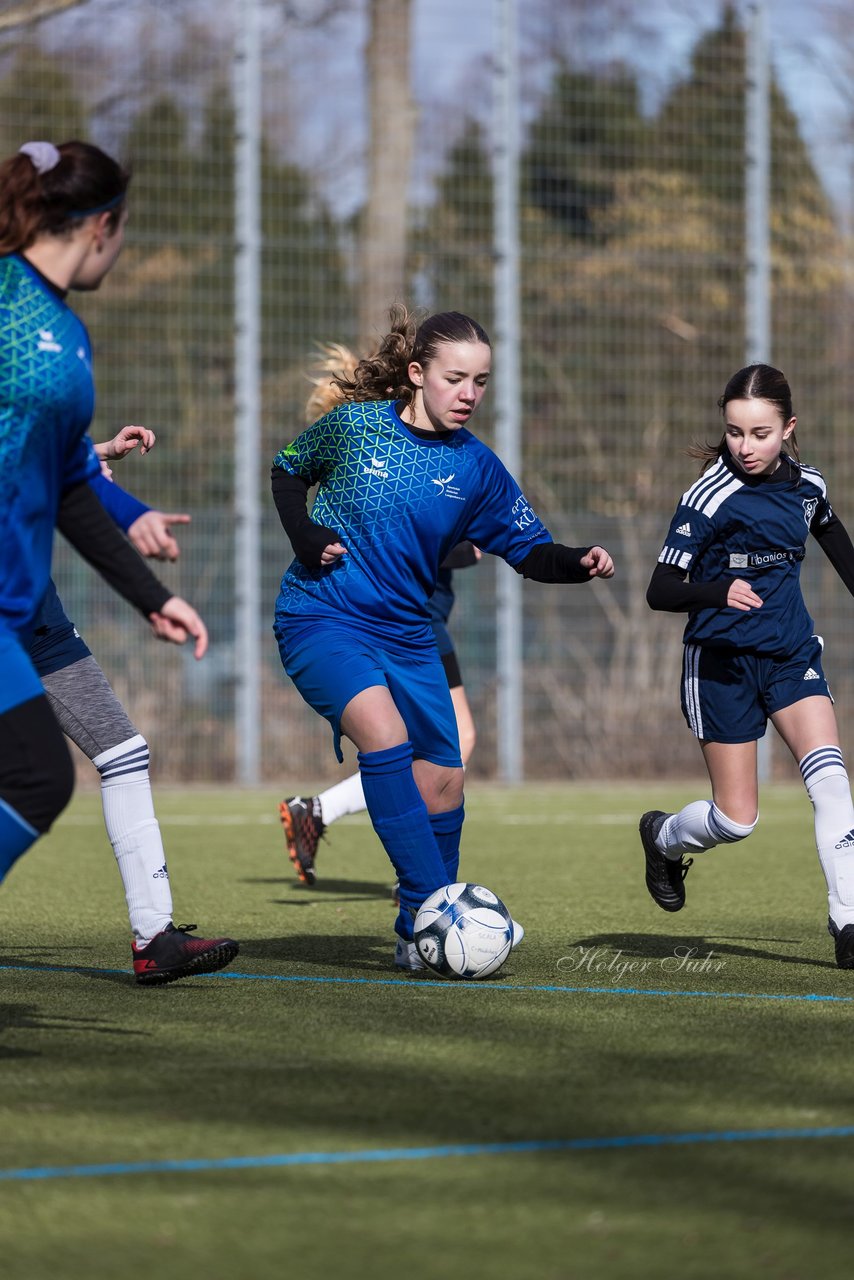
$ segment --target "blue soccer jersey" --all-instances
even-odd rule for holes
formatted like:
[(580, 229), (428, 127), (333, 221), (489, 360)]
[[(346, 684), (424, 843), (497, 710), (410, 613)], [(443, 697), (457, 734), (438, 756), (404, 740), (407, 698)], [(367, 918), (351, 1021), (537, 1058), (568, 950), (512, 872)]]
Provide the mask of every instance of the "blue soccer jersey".
[(0, 625), (20, 634), (28, 630), (48, 586), (54, 527), (63, 490), (98, 475), (99, 463), (86, 433), (95, 406), (89, 339), (84, 325), (30, 265), (16, 255), (0, 258), (0, 517), (2, 556), (0, 560)]
[(498, 457), (466, 429), (428, 439), (414, 434), (401, 419), (393, 401), (342, 404), (310, 427), (275, 457), (274, 466), (319, 486), (311, 517), (315, 522), (335, 531), (348, 554), (330, 568), (310, 570), (294, 559), (284, 575), (277, 604), (277, 623), (300, 627), (318, 618), (340, 619), (377, 635), (390, 645), (430, 647), (434, 643), (425, 602), (435, 586), (440, 564), (454, 546), (465, 539), (517, 566), (535, 545), (553, 540)]
[(731, 607), (699, 609), (690, 614), (684, 635), (685, 643), (773, 655), (786, 655), (804, 643), (814, 632), (814, 624), (806, 608), (800, 588), (800, 569), (809, 530), (818, 530), (833, 518), (822, 474), (814, 468), (796, 463), (785, 455), (776, 473), (752, 477), (741, 472), (725, 453), (681, 497), (658, 562), (679, 567), (696, 583), (740, 579), (747, 581), (763, 602), (762, 607), (744, 612)]

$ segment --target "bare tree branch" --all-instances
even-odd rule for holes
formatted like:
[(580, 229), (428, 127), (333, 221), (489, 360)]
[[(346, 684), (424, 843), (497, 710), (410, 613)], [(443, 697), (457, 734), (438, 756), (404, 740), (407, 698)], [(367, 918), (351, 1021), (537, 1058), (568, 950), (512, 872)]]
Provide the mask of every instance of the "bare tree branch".
[(12, 8), (0, 13), (0, 30), (34, 25), (43, 19), (58, 13), (86, 3), (86, 0), (21, 0), (21, 3), (15, 4)]

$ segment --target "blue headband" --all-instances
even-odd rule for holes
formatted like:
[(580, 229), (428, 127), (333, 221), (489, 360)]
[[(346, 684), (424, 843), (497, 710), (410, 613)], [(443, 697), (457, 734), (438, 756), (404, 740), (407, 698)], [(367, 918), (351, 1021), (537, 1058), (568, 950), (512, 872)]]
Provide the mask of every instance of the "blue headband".
[(68, 218), (75, 220), (81, 219), (113, 209), (123, 203), (126, 197), (126, 192), (121, 192), (110, 200), (98, 206), (88, 209), (80, 211), (73, 211), (68, 214)]

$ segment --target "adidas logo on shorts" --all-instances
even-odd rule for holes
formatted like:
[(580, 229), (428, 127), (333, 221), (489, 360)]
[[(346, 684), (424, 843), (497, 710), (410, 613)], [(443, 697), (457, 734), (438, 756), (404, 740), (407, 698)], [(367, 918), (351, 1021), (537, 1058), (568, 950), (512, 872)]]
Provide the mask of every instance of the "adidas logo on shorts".
[(806, 672), (803, 678), (805, 680), (816, 680), (821, 679), (819, 675), (811, 666)]

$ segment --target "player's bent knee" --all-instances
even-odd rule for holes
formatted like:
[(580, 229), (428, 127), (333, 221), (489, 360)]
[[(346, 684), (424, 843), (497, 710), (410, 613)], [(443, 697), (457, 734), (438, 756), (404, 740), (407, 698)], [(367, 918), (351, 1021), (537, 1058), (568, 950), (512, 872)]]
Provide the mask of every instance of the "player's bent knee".
[(713, 804), (708, 820), (709, 827), (720, 843), (734, 843), (744, 839), (752, 833), (758, 823), (759, 817), (758, 813), (750, 820), (746, 822), (739, 822), (725, 814), (717, 805)]
[(463, 803), (464, 773), (463, 768), (439, 766), (422, 760), (415, 760), (413, 770), (415, 779), (428, 811), (432, 813), (442, 812), (456, 808)]

